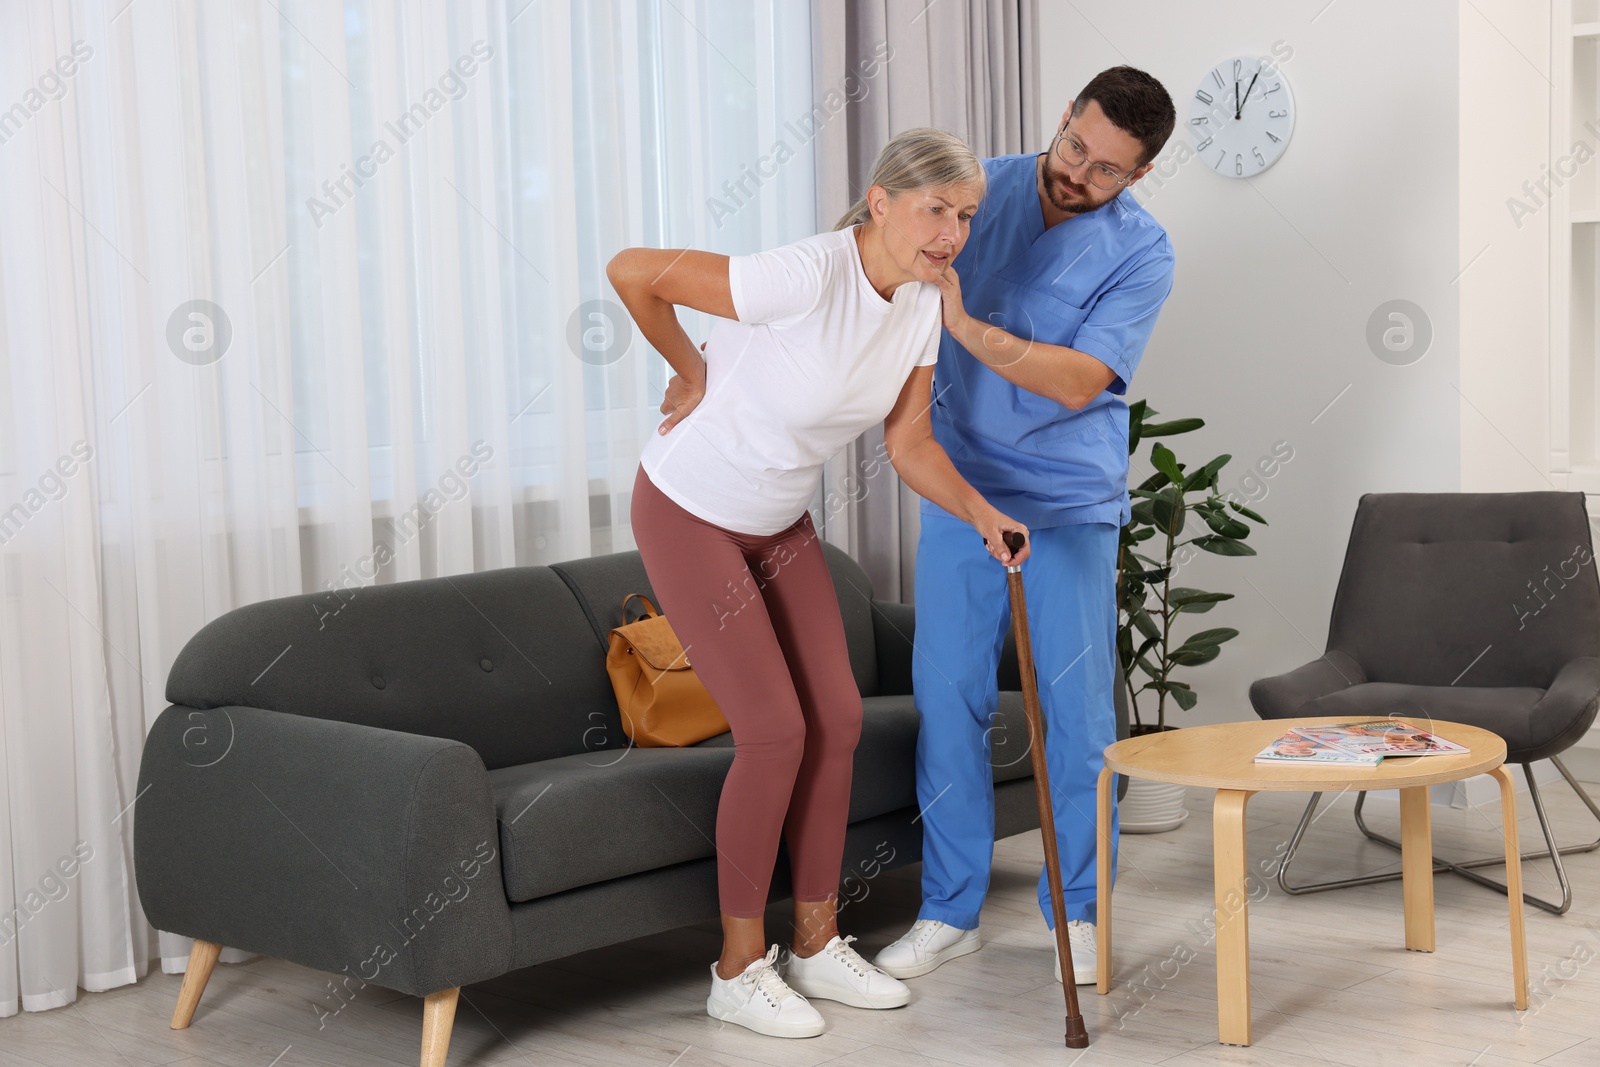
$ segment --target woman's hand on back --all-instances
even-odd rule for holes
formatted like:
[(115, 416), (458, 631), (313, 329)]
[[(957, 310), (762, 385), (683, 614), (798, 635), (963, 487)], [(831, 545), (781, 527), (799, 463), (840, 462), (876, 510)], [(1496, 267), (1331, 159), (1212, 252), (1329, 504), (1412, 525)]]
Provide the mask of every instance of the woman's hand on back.
[(703, 378), (699, 383), (692, 382), (679, 375), (674, 375), (668, 382), (660, 409), (662, 413), (668, 416), (657, 431), (662, 434), (668, 433), (692, 411), (704, 397), (705, 387)]
[(699, 366), (700, 376), (697, 383), (675, 373), (667, 384), (659, 411), (669, 417), (657, 428), (660, 434), (667, 434), (693, 410), (703, 398), (705, 393), (705, 365), (703, 355), (706, 346), (704, 342), (699, 346), (702, 356)]

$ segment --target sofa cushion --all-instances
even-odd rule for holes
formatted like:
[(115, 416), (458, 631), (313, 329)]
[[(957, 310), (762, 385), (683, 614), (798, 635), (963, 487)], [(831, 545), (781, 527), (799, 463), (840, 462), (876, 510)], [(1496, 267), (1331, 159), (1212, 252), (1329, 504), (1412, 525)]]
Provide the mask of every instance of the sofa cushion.
[(731, 748), (695, 747), (687, 748), (634, 748), (613, 752), (587, 753), (491, 771), (489, 777), (497, 808), (507, 898), (514, 903), (714, 854), (716, 814), (722, 783), (734, 756)]
[(626, 744), (601, 652), (579, 605), (558, 576), (545, 566), (512, 568), (280, 598), (237, 608), (201, 627), (180, 652), (167, 679), (167, 700), (196, 709), (247, 706), (455, 740), (473, 747), (490, 770)]
[[(489, 776), (497, 807), (507, 898), (516, 904), (574, 888), (714, 855), (716, 816), (721, 787), (734, 755), (731, 732), (687, 748), (641, 748), (576, 755), (492, 771)], [(911, 696), (865, 697), (861, 740), (856, 750), (849, 818), (851, 824), (915, 805), (915, 748), (919, 722)], [(1019, 693), (1003, 693), (991, 736), (996, 783), (1031, 776), (1026, 727)]]

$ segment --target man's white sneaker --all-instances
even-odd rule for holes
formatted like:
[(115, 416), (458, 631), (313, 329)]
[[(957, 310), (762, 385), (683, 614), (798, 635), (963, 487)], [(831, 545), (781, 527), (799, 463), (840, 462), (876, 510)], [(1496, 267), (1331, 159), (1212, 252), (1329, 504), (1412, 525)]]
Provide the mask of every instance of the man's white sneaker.
[(707, 1001), (707, 1013), (713, 1018), (737, 1024), (764, 1035), (783, 1038), (802, 1038), (818, 1036), (824, 1032), (824, 1023), (820, 1014), (802, 996), (787, 985), (774, 966), (779, 948), (774, 944), (766, 955), (747, 966), (742, 973), (731, 979), (721, 979), (712, 963), (712, 989)]
[(855, 938), (835, 935), (822, 950), (806, 958), (791, 955), (784, 975), (791, 989), (805, 997), (831, 1000), (862, 1008), (880, 1009), (901, 1007), (910, 1001), (910, 990), (905, 984), (865, 960), (849, 945)]
[(930, 972), (945, 962), (976, 951), (980, 946), (978, 928), (964, 930), (936, 920), (918, 919), (906, 934), (880, 952), (874, 962), (885, 973), (899, 979), (914, 978)]
[[(1095, 923), (1074, 920), (1067, 923), (1069, 944), (1072, 952), (1075, 985), (1094, 984), (1097, 980), (1097, 940)], [(1059, 951), (1055, 946), (1054, 931), (1051, 932), (1053, 953), (1055, 957), (1054, 978), (1059, 982), (1063, 980)]]

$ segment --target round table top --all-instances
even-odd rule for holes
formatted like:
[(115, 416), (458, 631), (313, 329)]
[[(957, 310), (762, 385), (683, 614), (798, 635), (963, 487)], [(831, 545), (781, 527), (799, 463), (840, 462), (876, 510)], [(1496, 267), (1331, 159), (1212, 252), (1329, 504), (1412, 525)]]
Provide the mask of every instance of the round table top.
[(1133, 737), (1116, 742), (1105, 750), (1105, 766), (1116, 772), (1143, 779), (1208, 788), (1254, 791), (1338, 791), (1354, 786), (1365, 789), (1397, 789), (1457, 781), (1495, 769), (1505, 761), (1506, 747), (1501, 736), (1477, 727), (1429, 719), (1416, 725), (1469, 749), (1468, 753), (1417, 757), (1386, 757), (1377, 766), (1314, 764), (1254, 763), (1255, 755), (1293, 727), (1358, 721), (1347, 716), (1260, 720), (1189, 727)]

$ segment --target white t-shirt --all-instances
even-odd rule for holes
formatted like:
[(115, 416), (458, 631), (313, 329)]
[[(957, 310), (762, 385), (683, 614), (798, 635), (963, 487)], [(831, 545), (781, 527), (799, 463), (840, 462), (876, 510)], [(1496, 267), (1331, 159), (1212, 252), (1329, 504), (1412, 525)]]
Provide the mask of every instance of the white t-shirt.
[(641, 463), (656, 487), (685, 510), (723, 529), (759, 536), (781, 532), (801, 517), (820, 485), (823, 464), (860, 433), (887, 417), (913, 368), (937, 361), (941, 321), (941, 293), (933, 283), (913, 281), (900, 285), (887, 302), (872, 288), (862, 266), (853, 228), (816, 235), (770, 251), (729, 258), (729, 282), (737, 321), (720, 320), (706, 343), (707, 393), (695, 409), (666, 435), (655, 434), (642, 451)]

